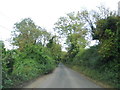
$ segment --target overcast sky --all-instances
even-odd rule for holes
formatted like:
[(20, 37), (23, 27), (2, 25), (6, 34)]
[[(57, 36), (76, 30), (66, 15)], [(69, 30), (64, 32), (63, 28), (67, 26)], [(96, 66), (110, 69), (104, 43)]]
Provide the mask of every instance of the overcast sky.
[(9, 44), (7, 40), (11, 37), (11, 32), (13, 29), (13, 27), (14, 23), (15, 23), (21, 20), (21, 19), (28, 18), (28, 17), (32, 19), (35, 23), (37, 25), (47, 29), (48, 31), (52, 32), (54, 24), (58, 19), (61, 16), (65, 16), (67, 13), (75, 11), (79, 11), (82, 9), (80, 8), (85, 8), (89, 10), (95, 9), (95, 8), (101, 4), (103, 4), (107, 7), (113, 10), (117, 10), (119, 0), (0, 0), (0, 39), (4, 40), (7, 48), (9, 48)]

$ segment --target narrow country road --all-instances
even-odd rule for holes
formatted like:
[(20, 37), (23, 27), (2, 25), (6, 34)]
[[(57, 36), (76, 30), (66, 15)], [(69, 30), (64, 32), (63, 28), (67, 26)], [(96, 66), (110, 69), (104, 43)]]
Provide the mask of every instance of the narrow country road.
[(59, 65), (52, 74), (47, 75), (37, 79), (36, 81), (32, 83), (25, 87), (26, 88), (101, 88), (101, 87), (90, 81), (78, 73), (66, 67), (62, 64), (59, 64)]

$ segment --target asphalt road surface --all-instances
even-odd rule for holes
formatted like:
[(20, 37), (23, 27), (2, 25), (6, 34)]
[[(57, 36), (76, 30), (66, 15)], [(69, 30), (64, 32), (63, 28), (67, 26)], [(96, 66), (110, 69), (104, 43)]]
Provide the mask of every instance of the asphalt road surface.
[(72, 70), (66, 67), (62, 64), (59, 64), (59, 65), (52, 74), (46, 75), (40, 78), (39, 78), (35, 81), (25, 87), (26, 88), (101, 88), (101, 87), (97, 85), (93, 82), (89, 80), (75, 71)]

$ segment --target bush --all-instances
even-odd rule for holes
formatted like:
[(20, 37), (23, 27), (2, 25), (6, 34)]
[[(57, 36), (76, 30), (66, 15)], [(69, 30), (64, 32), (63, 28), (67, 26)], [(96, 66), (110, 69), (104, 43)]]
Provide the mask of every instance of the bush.
[(14, 65), (13, 74), (12, 72), (13, 76), (19, 77), (20, 80), (23, 81), (29, 80), (33, 78), (34, 77), (38, 76), (41, 72), (41, 69), (40, 69), (38, 64), (35, 60), (31, 59), (24, 59), (20, 60), (16, 60), (16, 61)]
[(79, 52), (75, 57), (73, 61), (75, 61), (72, 63), (75, 63), (79, 65), (83, 65), (88, 67), (96, 69), (96, 68), (100, 68), (97, 66), (101, 65), (100, 60), (103, 58), (99, 55), (98, 51), (98, 47), (100, 46), (92, 46), (91, 48), (80, 51)]
[(78, 67), (80, 71), (90, 77), (96, 80), (98, 80), (104, 83), (104, 82), (110, 85), (111, 86), (116, 87), (114, 88), (119, 88), (120, 86), (120, 82), (119, 78), (120, 80), (119, 76), (120, 74), (118, 69), (120, 68), (120, 63), (119, 65), (117, 61), (119, 61), (115, 59), (113, 60), (109, 60), (109, 62), (105, 63), (107, 62), (103, 62), (103, 57), (99, 54), (98, 49), (99, 51), (99, 46), (94, 46), (90, 48), (78, 53), (73, 60), (73, 62), (69, 62), (68, 60), (69, 64), (69, 65), (74, 66), (76, 66), (77, 69)]
[(17, 85), (25, 81), (27, 81), (37, 77), (38, 76), (48, 73), (50, 73), (55, 67), (56, 66), (55, 61), (52, 56), (48, 48), (44, 47), (41, 45), (33, 45), (29, 46), (28, 45), (25, 49), (24, 47), (24, 51), (15, 50), (7, 51), (9, 53), (6, 53), (5, 57), (3, 59), (3, 69), (2, 73), (3, 77), (3, 88), (9, 88), (15, 86), (17, 83)]

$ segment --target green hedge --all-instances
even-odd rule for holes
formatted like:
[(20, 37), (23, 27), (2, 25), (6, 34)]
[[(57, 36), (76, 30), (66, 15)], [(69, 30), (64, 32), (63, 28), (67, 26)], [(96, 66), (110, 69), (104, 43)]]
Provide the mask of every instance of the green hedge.
[(56, 64), (54, 59), (51, 54), (51, 53), (48, 48), (44, 47), (41, 45), (34, 45), (32, 46), (28, 46), (23, 50), (25, 51), (13, 50), (5, 51), (6, 53), (4, 56), (3, 61), (2, 59), (3, 63), (2, 66), (3, 68), (2, 73), (3, 71), (2, 76), (3, 74), (2, 82), (3, 80), (2, 87), (4, 88), (8, 88), (16, 86), (14, 85), (19, 85), (19, 84), (24, 82), (35, 78), (39, 76), (44, 74), (49, 73), (56, 67)]

